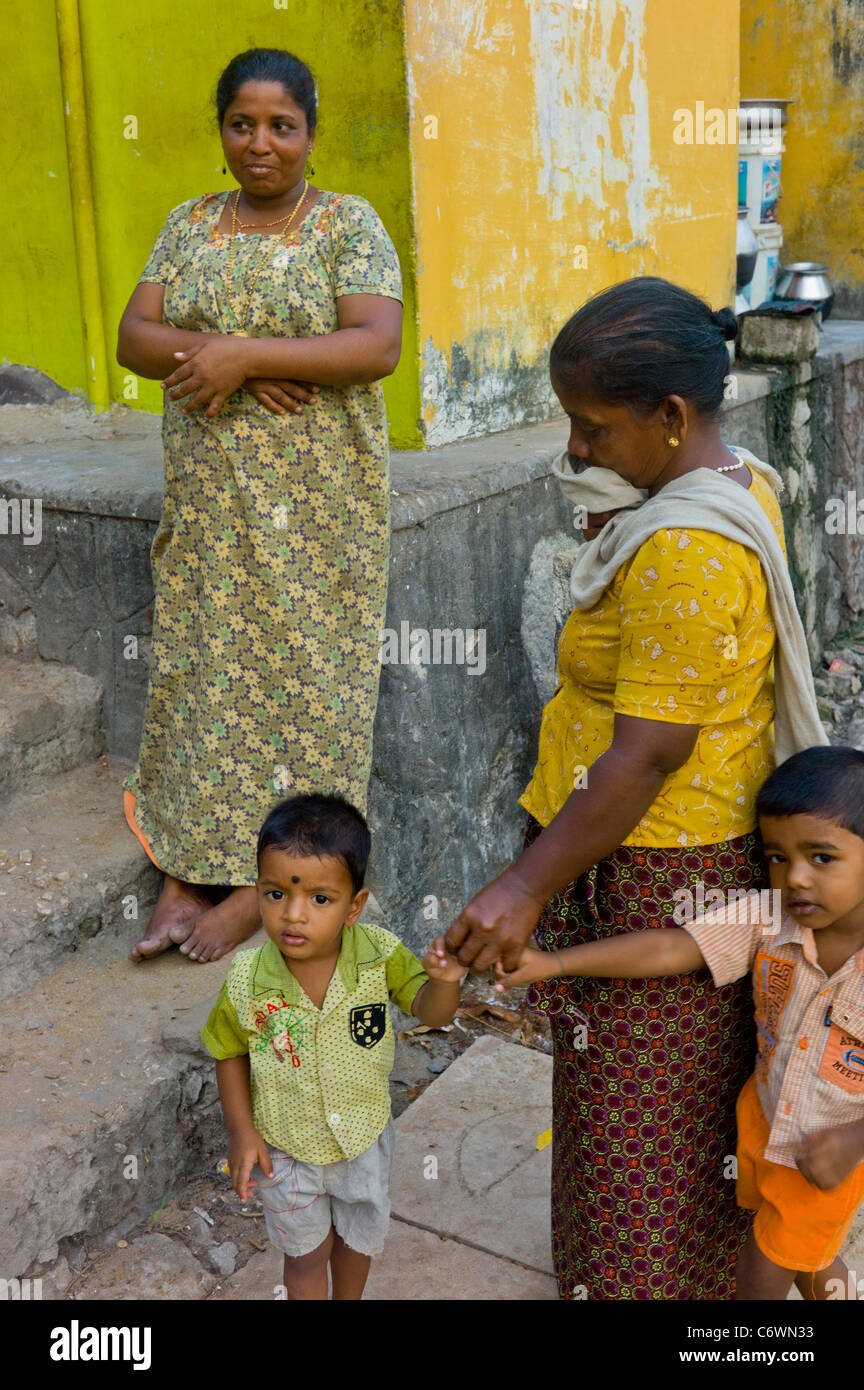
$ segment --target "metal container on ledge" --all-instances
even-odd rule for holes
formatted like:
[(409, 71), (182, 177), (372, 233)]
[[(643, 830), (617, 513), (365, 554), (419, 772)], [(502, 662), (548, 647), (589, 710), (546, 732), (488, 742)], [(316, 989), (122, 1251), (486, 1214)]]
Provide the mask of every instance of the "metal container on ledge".
[(821, 309), (823, 322), (829, 317), (834, 301), (834, 293), (829, 277), (827, 264), (814, 262), (795, 262), (782, 266), (774, 298), (785, 300), (808, 301)]

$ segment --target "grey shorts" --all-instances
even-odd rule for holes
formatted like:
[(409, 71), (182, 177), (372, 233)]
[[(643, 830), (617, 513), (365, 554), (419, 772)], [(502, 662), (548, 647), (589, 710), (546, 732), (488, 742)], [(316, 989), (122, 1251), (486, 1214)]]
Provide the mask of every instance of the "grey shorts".
[(393, 1121), (391, 1117), (376, 1141), (356, 1158), (322, 1165), (302, 1162), (269, 1145), (274, 1177), (268, 1179), (256, 1163), (250, 1176), (258, 1183), (256, 1190), (264, 1209), (267, 1231), (270, 1241), (286, 1255), (294, 1258), (310, 1253), (324, 1241), (332, 1225), (336, 1232), (351, 1249), (368, 1256), (378, 1256), (383, 1249), (388, 1229), (390, 1212), (389, 1190), (393, 1151)]

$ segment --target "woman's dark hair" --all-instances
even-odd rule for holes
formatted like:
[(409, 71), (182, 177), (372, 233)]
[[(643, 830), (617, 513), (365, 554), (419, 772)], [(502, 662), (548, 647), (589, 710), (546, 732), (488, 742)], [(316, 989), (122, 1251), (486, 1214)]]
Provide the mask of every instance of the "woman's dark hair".
[(235, 99), (240, 88), (249, 81), (279, 83), (304, 112), (309, 132), (314, 131), (317, 121), (317, 101), (314, 77), (306, 64), (293, 54), (285, 50), (269, 48), (255, 48), (236, 55), (229, 63), (219, 78), (215, 97), (220, 129), (223, 125), (226, 111)]
[(288, 850), (302, 856), (318, 857), (331, 856), (341, 859), (349, 872), (355, 895), (363, 886), (371, 845), (371, 837), (366, 821), (359, 811), (343, 798), (331, 795), (307, 794), (287, 798), (272, 808), (263, 825), (258, 838), (257, 857), (259, 868), (262, 855), (267, 849)]
[(851, 833), (864, 838), (864, 752), (848, 746), (817, 746), (798, 753), (785, 760), (766, 780), (756, 796), (756, 816), (785, 817), (801, 814), (808, 814), (832, 821)]
[(696, 295), (659, 277), (638, 277), (609, 288), (589, 300), (570, 319), (555, 338), (550, 355), (551, 377), (610, 404), (625, 405), (638, 414), (652, 414), (668, 396), (676, 394), (691, 403), (700, 415), (715, 418), (723, 401), (725, 380), (731, 370), (726, 340), (736, 337), (737, 320), (731, 308), (714, 311)]

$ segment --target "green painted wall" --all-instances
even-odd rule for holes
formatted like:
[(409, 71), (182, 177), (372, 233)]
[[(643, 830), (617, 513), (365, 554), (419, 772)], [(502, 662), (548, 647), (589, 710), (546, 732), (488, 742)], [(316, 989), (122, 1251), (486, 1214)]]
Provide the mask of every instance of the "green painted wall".
[[(235, 53), (256, 45), (288, 48), (309, 63), (319, 83), (319, 126), (314, 157), (316, 186), (364, 195), (379, 212), (399, 251), (405, 284), (405, 324), (401, 364), (384, 386), (394, 447), (421, 447), (408, 118), (402, 0), (293, 0), (283, 9), (270, 0), (224, 5), (208, 0), (127, 0), (119, 5), (79, 0), (87, 123), (99, 270), (112, 399), (150, 410), (161, 410), (161, 392), (155, 383), (138, 381), (138, 399), (131, 398), (127, 373), (115, 361), (117, 322), (166, 214), (174, 205), (196, 194), (235, 185), (221, 173), (222, 158), (212, 99), (220, 71)], [(12, 55), (12, 101), (26, 113), (27, 143), (16, 139), (10, 193), (12, 206), (27, 207), (29, 216), (6, 225), (19, 282), (0, 341), (3, 358), (38, 366), (69, 389), (83, 389), (85, 381), (68, 184), (59, 62), (53, 8), (48, 0), (13, 0), (0, 16), (0, 33)], [(125, 138), (128, 116), (137, 118), (137, 139)]]
[(11, 122), (5, 147), (6, 187), (3, 241), (5, 245), (0, 322), (0, 359), (37, 367), (68, 388), (84, 388), (84, 350), (76, 266), (59, 60), (53, 0), (5, 0), (0, 9), (0, 47), (4, 54), (4, 110)]

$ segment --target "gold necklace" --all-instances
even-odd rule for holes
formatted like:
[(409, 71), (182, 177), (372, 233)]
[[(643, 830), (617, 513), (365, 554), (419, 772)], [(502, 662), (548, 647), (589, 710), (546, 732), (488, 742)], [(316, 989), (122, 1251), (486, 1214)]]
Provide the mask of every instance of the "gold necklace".
[[(238, 221), (237, 225), (242, 228), (264, 228), (278, 225), (283, 222), (291, 220), (296, 212), (297, 203), (295, 207), (288, 213), (272, 221), (258, 224), (249, 222)], [(239, 191), (236, 199), (239, 206)]]
[[(238, 312), (233, 297), (233, 281), (234, 249), (237, 226), (237, 210), (239, 202), (240, 190), (238, 189), (232, 207), (232, 225), (229, 249), (228, 284), (225, 291), (228, 302), (240, 326), (235, 336), (248, 336), (244, 328), (248, 315), (255, 286), (262, 270), (273, 254), (276, 247), (283, 238), (274, 234), (270, 239), (274, 244), (259, 262), (249, 288), (242, 317)], [(303, 192), (288, 220), (284, 230), (286, 235), (304, 200), (308, 189), (308, 183), (305, 179)]]

